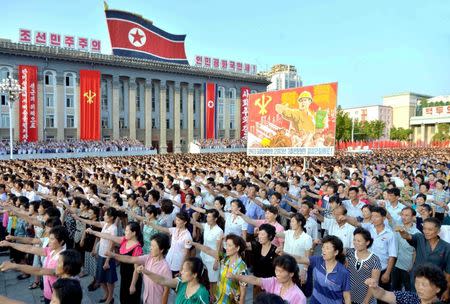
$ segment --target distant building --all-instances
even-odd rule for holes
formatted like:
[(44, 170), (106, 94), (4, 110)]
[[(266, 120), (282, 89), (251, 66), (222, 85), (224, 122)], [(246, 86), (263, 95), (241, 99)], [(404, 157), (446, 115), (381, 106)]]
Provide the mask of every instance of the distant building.
[(418, 103), (421, 99), (428, 99), (432, 97), (428, 95), (418, 94), (410, 92), (405, 92), (407, 93), (402, 93), (383, 97), (383, 105), (392, 107), (392, 117), (393, 115), (392, 123), (393, 127), (398, 128), (400, 127), (406, 129), (410, 128), (410, 118), (416, 115), (416, 107)]
[(379, 120), (385, 122), (385, 127), (383, 133), (382, 139), (389, 139), (389, 133), (392, 126), (393, 111), (392, 107), (388, 106), (378, 105), (373, 106), (357, 107), (353, 108), (343, 109), (344, 112), (349, 114), (351, 118), (362, 122), (367, 121)]
[[(383, 105), (392, 107), (393, 113), (393, 127), (411, 128), (413, 132), (412, 137), (413, 142), (423, 142), (430, 143), (435, 133), (437, 133), (438, 125), (444, 123), (450, 123), (450, 95), (444, 95), (433, 97), (432, 96), (407, 92), (383, 97)], [(421, 103), (420, 100), (426, 100), (426, 103)]]
[(273, 66), (270, 71), (258, 73), (270, 79), (271, 84), (267, 86), (267, 91), (272, 91), (285, 89), (298, 87), (302, 86), (302, 82), (300, 77), (298, 74), (296, 67), (292, 65), (279, 64)]

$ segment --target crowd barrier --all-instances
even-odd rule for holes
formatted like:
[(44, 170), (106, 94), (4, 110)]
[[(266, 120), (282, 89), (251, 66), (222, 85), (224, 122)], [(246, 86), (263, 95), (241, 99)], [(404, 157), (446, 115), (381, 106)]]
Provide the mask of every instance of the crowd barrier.
[[(153, 149), (154, 150), (142, 150), (120, 151), (106, 151), (84, 152), (80, 152), (58, 153), (46, 153), (24, 154), (13, 154), (14, 159), (22, 160), (43, 159), (68, 158), (98, 157), (136, 156), (154, 155), (157, 154), (157, 150)], [(4, 155), (0, 155), (0, 160), (10, 160), (10, 154), (6, 154)]]

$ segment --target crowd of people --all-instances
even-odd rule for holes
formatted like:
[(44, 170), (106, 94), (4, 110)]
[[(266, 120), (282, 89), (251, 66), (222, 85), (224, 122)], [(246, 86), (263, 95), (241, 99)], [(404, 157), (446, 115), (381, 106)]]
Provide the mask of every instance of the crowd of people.
[[(129, 151), (134, 151), (151, 150), (152, 148), (145, 147), (143, 143), (137, 140), (123, 138), (119, 140), (86, 141), (80, 140), (71, 140), (57, 141), (51, 140), (39, 142), (18, 142), (13, 145), (13, 154), (31, 154), (54, 153), (81, 153), (86, 152)], [(9, 141), (0, 142), (0, 155), (6, 155), (10, 153), (10, 145)]]
[[(449, 301), (450, 271), (450, 149), (436, 149), (411, 149), (379, 150), (370, 155), (349, 155), (339, 152), (333, 158), (314, 158), (304, 162), (303, 158), (250, 157), (240, 153), (216, 154), (180, 154), (114, 158), (14, 161), (0, 163), (0, 249), (9, 250), (11, 260), (0, 264), (0, 271), (18, 271), (17, 280), (30, 279), (30, 289), (42, 287), (45, 303), (80, 303), (83, 296), (78, 277), (89, 276), (93, 279), (87, 292), (101, 288), (104, 294), (99, 303), (173, 303), (198, 303), (243, 304), (253, 294), (254, 303), (332, 304), (414, 303), (445, 303)], [(15, 300), (0, 296), (0, 303), (21, 303)], [(114, 298), (115, 287), (120, 288), (120, 298)]]
[(195, 144), (202, 148), (211, 148), (209, 149), (216, 148), (246, 148), (247, 146), (247, 140), (245, 139), (240, 138), (236, 139), (223, 138), (221, 139), (207, 139), (195, 140), (194, 143)]

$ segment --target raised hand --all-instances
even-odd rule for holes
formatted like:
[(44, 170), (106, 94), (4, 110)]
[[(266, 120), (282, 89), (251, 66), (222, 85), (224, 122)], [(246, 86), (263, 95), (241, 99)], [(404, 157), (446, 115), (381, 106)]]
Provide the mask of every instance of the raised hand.
[(1, 241), (0, 243), (0, 247), (7, 247), (11, 246), (11, 243), (7, 241)]

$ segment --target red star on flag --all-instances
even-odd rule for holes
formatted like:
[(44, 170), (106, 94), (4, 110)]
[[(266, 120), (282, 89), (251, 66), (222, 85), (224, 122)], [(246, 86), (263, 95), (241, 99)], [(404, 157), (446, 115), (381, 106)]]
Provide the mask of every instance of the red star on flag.
[(133, 37), (133, 44), (137, 42), (140, 44), (142, 44), (142, 42), (141, 41), (144, 36), (139, 34), (138, 30), (136, 29), (135, 33), (133, 34), (132, 32), (131, 36)]

